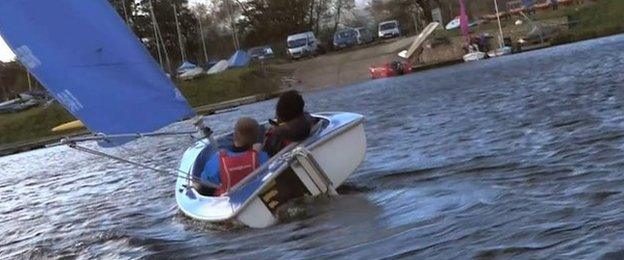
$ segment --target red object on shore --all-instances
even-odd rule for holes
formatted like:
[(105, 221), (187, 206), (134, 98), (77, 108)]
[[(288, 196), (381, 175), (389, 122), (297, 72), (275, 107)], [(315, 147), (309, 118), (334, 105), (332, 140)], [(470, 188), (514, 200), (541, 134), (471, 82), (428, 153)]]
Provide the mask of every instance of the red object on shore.
[(412, 65), (407, 62), (403, 62), (396, 61), (388, 63), (381, 66), (372, 67), (368, 68), (372, 79), (385, 78), (389, 77), (398, 76), (412, 72)]

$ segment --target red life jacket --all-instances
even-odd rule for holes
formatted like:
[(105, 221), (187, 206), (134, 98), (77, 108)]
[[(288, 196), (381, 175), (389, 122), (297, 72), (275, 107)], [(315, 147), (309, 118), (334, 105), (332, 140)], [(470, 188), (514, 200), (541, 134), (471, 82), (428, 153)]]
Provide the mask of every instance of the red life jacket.
[(251, 149), (243, 153), (235, 156), (229, 156), (226, 151), (221, 151), (219, 155), (221, 185), (215, 192), (215, 196), (219, 196), (227, 192), (231, 188), (250, 174), (259, 167), (258, 152), (252, 149)]
[[(276, 153), (292, 143), (294, 142), (284, 136), (281, 140), (277, 140), (276, 144), (278, 147), (277, 151), (275, 151)], [(271, 147), (271, 143), (268, 141), (272, 139), (274, 135), (274, 130), (273, 132), (271, 128), (270, 130), (265, 133), (265, 140), (264, 147)]]

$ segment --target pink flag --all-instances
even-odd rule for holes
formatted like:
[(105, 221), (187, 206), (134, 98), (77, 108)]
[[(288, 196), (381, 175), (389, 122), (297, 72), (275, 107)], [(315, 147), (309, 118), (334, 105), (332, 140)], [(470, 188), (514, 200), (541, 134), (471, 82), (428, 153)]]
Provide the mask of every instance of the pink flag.
[(466, 12), (466, 6), (465, 8), (464, 0), (459, 0), (460, 8), (460, 22), (461, 32), (466, 41), (469, 42), (469, 33), (470, 33), (469, 29), (468, 20), (468, 16)]

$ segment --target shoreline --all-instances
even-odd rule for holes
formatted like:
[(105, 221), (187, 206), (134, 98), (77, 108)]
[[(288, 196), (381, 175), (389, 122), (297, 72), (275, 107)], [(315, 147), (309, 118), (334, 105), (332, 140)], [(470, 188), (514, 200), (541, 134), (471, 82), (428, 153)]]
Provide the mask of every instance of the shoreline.
[[(252, 104), (269, 100), (276, 98), (282, 93), (290, 88), (264, 94), (257, 94), (229, 100), (212, 104), (200, 106), (193, 108), (198, 115), (210, 115), (214, 114), (241, 106)], [(0, 146), (0, 156), (6, 156), (34, 150), (44, 148), (51, 144), (58, 142), (62, 138), (79, 136), (88, 134), (89, 132), (84, 130), (71, 133), (44, 137), (37, 139), (14, 143)], [(463, 63), (462, 59), (455, 59), (446, 61), (418, 66), (414, 67), (414, 72), (410, 74), (446, 67), (451, 67)], [(569, 44), (572, 44), (601, 39), (602, 38), (613, 37), (622, 34), (614, 34), (591, 39), (573, 42), (561, 43), (544, 46), (539, 46), (536, 48), (531, 48), (518, 53), (510, 54), (512, 55), (546, 49)], [(316, 88), (309, 88), (302, 86), (293, 88), (299, 89), (303, 92), (310, 92), (334, 88), (339, 88), (345, 86), (362, 83), (373, 79), (368, 78), (367, 80), (336, 86), (331, 86)]]
[[(36, 139), (4, 145), (0, 146), (0, 156), (6, 156), (44, 148), (59, 141), (64, 138), (81, 136), (89, 134), (89, 131), (83, 129), (67, 134), (62, 134), (44, 137)], [(221, 102), (213, 104), (196, 107), (194, 109), (198, 115), (210, 115), (218, 113), (222, 111), (235, 108), (241, 106), (269, 100), (277, 97), (286, 90), (279, 91), (266, 94), (259, 94)]]

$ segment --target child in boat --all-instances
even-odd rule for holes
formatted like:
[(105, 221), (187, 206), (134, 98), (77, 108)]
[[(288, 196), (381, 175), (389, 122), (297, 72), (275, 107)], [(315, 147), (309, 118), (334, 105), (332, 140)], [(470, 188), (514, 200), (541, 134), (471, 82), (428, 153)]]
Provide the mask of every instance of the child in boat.
[(225, 194), (234, 186), (263, 164), (268, 161), (269, 157), (267, 154), (259, 149), (260, 145), (256, 144), (260, 134), (260, 127), (256, 120), (247, 117), (243, 117), (238, 120), (235, 127), (232, 146), (213, 154), (206, 164), (201, 175), (201, 180), (209, 182), (220, 186), (214, 191), (213, 196), (219, 196)]
[(264, 148), (271, 156), (275, 155), (282, 149), (292, 142), (299, 142), (304, 140), (309, 137), (313, 122), (312, 117), (306, 112), (304, 110), (305, 103), (301, 95), (295, 90), (291, 90), (281, 94), (276, 105), (276, 115), (277, 121), (272, 123), (273, 125), (267, 132), (265, 137)]

